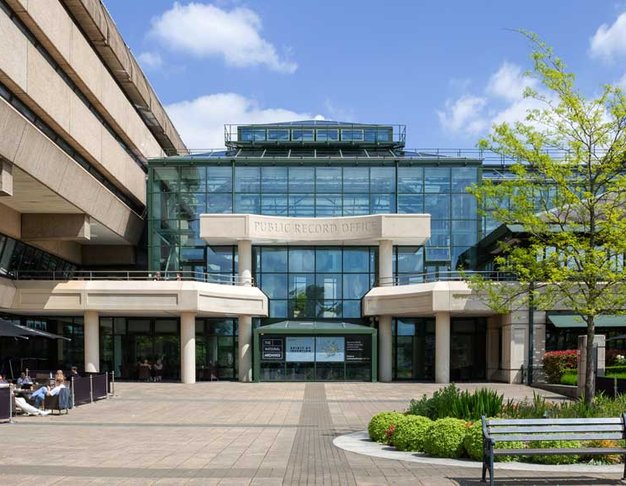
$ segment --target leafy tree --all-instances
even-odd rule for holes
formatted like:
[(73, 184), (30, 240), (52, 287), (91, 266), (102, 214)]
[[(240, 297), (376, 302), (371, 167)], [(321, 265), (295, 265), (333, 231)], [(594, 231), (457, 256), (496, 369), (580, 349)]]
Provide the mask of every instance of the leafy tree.
[[(531, 301), (536, 308), (544, 310), (566, 307), (582, 317), (587, 327), (587, 355), (591, 358), (597, 317), (603, 314), (626, 313), (626, 276), (623, 265), (626, 248), (626, 98), (617, 86), (605, 85), (595, 98), (587, 98), (575, 87), (575, 77), (549, 47), (534, 34), (522, 32), (532, 43), (533, 72), (526, 74), (540, 81), (538, 89), (526, 88), (524, 96), (533, 100), (534, 109), (528, 110), (524, 122), (496, 124), (487, 138), (480, 141), (479, 146), (516, 161), (510, 169), (514, 177), (496, 181), (485, 181), (471, 190), (485, 209), (485, 215), (503, 224), (520, 224), (528, 237), (522, 241), (502, 243), (501, 252), (495, 262), (499, 269), (513, 274), (519, 283), (506, 285), (475, 278), (470, 285), (484, 292), (488, 306), (501, 313)], [(590, 404), (596, 392), (592, 359), (587, 359), (585, 401)]]

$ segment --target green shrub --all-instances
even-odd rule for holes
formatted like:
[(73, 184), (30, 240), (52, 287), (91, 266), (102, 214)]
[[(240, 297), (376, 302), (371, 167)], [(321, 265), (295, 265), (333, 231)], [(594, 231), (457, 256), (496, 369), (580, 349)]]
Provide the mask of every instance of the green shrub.
[[(483, 445), (482, 422), (478, 421), (468, 428), (464, 440), (464, 447), (467, 454), (471, 459), (478, 461), (482, 461), (483, 453)], [(496, 442), (496, 449), (521, 449), (525, 448), (525, 443), (517, 441), (513, 441), (511, 442)], [(515, 459), (515, 456), (496, 456), (494, 460), (501, 462), (507, 462)]]
[(430, 399), (425, 394), (420, 400), (411, 400), (407, 414), (425, 416), (435, 420), (441, 418), (451, 417), (469, 420), (476, 420), (483, 416), (495, 416), (501, 413), (503, 405), (503, 396), (495, 391), (485, 388), (478, 389), (471, 393), (467, 391), (460, 391), (454, 383), (436, 391)]
[[(543, 464), (557, 465), (562, 464), (573, 464), (578, 462), (579, 456), (575, 455), (545, 455), (543, 456), (539, 455), (537, 456), (531, 456), (527, 459), (533, 462)], [(577, 448), (581, 447), (580, 441), (561, 441), (556, 440), (552, 441), (531, 441), (529, 444), (529, 448)]]
[(368, 434), (372, 441), (386, 443), (386, 435), (389, 428), (393, 425), (397, 426), (400, 422), (404, 420), (406, 416), (399, 412), (382, 412), (373, 416), (368, 425)]
[(466, 423), (462, 420), (454, 418), (443, 418), (435, 421), (428, 429), (426, 433), (426, 438), (424, 442), (424, 452), (436, 457), (458, 458), (462, 456), (464, 451), (463, 442), (467, 428)]
[(577, 381), (578, 377), (576, 372), (572, 373), (568, 371), (561, 376), (561, 384), (566, 385), (577, 385)]
[(577, 366), (577, 350), (565, 350), (563, 351), (553, 351), (545, 353), (543, 359), (543, 367), (548, 383), (560, 383), (562, 376), (566, 369), (575, 369)]
[(392, 443), (398, 450), (406, 451), (423, 452), (423, 445), (427, 431), (433, 422), (428, 417), (408, 415), (405, 419), (397, 425), (393, 436)]
[[(591, 460), (601, 462), (607, 464), (618, 464), (622, 462), (623, 455), (595, 455), (585, 456), (583, 453), (581, 456), (581, 460), (587, 462)], [(587, 441), (584, 443), (584, 447), (595, 448), (610, 448), (623, 447), (620, 441), (612, 440), (594, 440), (592, 441)]]

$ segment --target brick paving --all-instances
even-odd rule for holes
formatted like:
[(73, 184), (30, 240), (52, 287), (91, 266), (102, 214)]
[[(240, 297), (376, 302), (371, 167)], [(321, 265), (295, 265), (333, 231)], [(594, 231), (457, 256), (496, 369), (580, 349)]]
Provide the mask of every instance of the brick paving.
[[(215, 382), (190, 385), (162, 383), (116, 383), (116, 397), (72, 410), (69, 415), (41, 417), (18, 417), (15, 424), (0, 424), (0, 485), (117, 485), (301, 485), (478, 485), (480, 470), (426, 465), (369, 457), (339, 450), (331, 444), (336, 435), (364, 429), (372, 414), (382, 410), (403, 410), (411, 399), (436, 390), (437, 385), (404, 383), (384, 384), (354, 383), (332, 383), (249, 384)], [(614, 476), (588, 475), (576, 477), (524, 471), (498, 471), (499, 484), (524, 486), (537, 484), (588, 485), (623, 484)], [(533, 396), (530, 388), (512, 385), (492, 385), (510, 399)], [(546, 392), (539, 391), (542, 395), (559, 398)]]

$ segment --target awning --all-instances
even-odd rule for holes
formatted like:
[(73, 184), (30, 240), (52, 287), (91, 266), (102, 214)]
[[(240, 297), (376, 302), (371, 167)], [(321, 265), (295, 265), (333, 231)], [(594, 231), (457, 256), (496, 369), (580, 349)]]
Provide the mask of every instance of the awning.
[[(549, 314), (547, 317), (554, 326), (558, 328), (586, 328), (587, 324), (581, 316), (570, 314)], [(622, 328), (626, 328), (626, 315), (605, 315), (603, 316), (596, 316), (595, 323), (596, 327), (613, 328), (611, 327)]]
[(377, 332), (375, 328), (362, 325), (344, 322), (320, 321), (296, 321), (288, 320), (256, 328), (254, 332), (262, 334), (373, 334)]
[(61, 339), (71, 341), (70, 338), (40, 330), (31, 328), (2, 319), (0, 319), (0, 337), (15, 337), (24, 339), (28, 339), (30, 337), (43, 337), (51, 339)]

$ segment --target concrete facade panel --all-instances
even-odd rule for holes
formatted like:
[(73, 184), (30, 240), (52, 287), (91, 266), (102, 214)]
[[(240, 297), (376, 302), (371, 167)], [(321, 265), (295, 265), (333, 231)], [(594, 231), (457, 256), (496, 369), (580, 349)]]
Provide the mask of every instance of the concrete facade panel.
[(4, 234), (16, 239), (21, 239), (21, 217), (20, 213), (2, 204), (0, 198), (0, 233)]
[(25, 91), (27, 83), (27, 63), (28, 41), (5, 13), (0, 9), (0, 41), (0, 81), (4, 81), (17, 86), (19, 90)]
[[(101, 163), (102, 147), (102, 131), (105, 129), (89, 110), (85, 104), (75, 95), (70, 98), (71, 121), (67, 130), (70, 136), (95, 160)], [(106, 168), (110, 173), (114, 174), (113, 168)]]
[(6, 102), (0, 100), (0, 132), (2, 135), (0, 138), (0, 155), (9, 161), (14, 160), (21, 143), (22, 138), (28, 122), (24, 119), (16, 116), (15, 110)]
[(12, 281), (8, 279), (0, 277), (0, 308), (9, 308), (13, 306), (14, 301), (16, 293), (16, 288)]
[(63, 57), (69, 57), (71, 49), (71, 44), (74, 26), (72, 20), (67, 14), (58, 0), (37, 0), (26, 3), (26, 11), (32, 20), (26, 25), (33, 23), (40, 29), (45, 32), (50, 44), (54, 45), (54, 47)]

